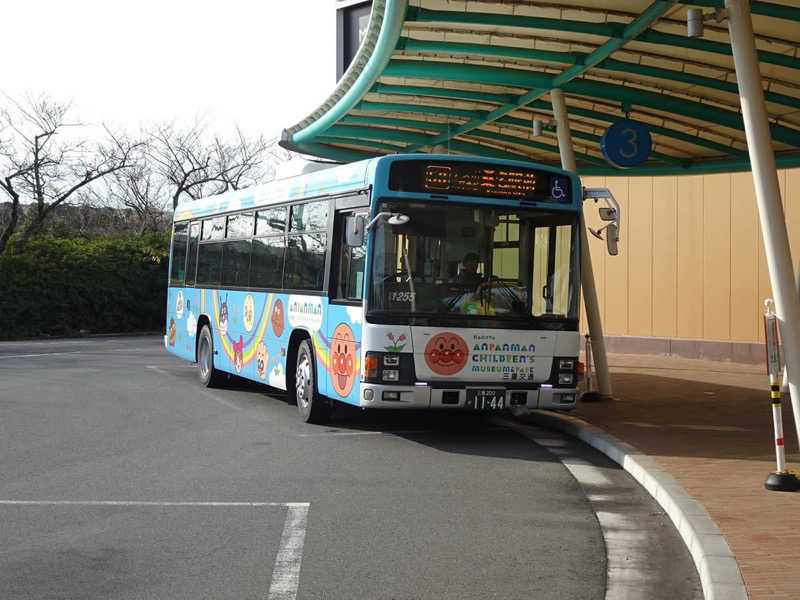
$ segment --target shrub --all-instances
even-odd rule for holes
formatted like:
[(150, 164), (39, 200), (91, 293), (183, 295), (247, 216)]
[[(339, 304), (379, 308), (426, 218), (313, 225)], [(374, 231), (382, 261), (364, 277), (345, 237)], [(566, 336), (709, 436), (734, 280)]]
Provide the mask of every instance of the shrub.
[(166, 299), (169, 235), (151, 234), (137, 238), (127, 237), (93, 239), (44, 237), (29, 241), (19, 253), (6, 252), (0, 255), (0, 339), (15, 339), (45, 335), (74, 335), (82, 333), (106, 333), (159, 330), (163, 328)]

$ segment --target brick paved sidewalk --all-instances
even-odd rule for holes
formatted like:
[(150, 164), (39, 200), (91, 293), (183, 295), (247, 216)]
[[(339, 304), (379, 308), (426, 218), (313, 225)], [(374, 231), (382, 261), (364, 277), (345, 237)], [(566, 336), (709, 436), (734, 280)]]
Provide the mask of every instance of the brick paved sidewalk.
[[(703, 504), (724, 534), (738, 562), (751, 600), (785, 598), (800, 599), (800, 584), (795, 579), (800, 563), (800, 493), (768, 492), (763, 485), (766, 475), (775, 469), (772, 423), (767, 379), (764, 367), (658, 356), (626, 355), (609, 355), (615, 400), (594, 403), (580, 403), (573, 414), (634, 445), (657, 461)], [(789, 399), (784, 398), (784, 427), (789, 468), (800, 469), (800, 456)]]

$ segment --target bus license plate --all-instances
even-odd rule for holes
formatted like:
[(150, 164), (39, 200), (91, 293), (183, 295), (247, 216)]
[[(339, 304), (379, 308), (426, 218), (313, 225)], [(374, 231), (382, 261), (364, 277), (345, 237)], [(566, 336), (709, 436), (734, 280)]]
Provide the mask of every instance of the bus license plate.
[(466, 407), (477, 410), (501, 410), (505, 408), (505, 389), (468, 389), (466, 396)]

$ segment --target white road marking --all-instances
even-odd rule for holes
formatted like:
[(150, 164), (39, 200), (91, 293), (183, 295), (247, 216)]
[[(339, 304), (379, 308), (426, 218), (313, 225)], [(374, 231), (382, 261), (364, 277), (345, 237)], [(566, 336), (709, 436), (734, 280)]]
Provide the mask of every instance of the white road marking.
[(506, 425), (555, 455), (583, 488), (597, 518), (606, 547), (607, 575), (605, 600), (626, 600), (646, 597), (647, 590), (654, 585), (652, 574), (648, 571), (649, 565), (643, 562), (647, 555), (648, 541), (648, 532), (639, 525), (636, 514), (626, 514), (607, 510), (608, 506), (625, 503), (624, 493), (615, 490), (614, 484), (599, 467), (589, 464), (577, 457), (570, 456), (569, 450), (553, 443), (554, 439), (565, 440), (569, 446), (570, 440), (547, 431), (505, 419), (496, 420)]
[(191, 507), (232, 508), (287, 507), (287, 515), (276, 558), (267, 600), (295, 600), (297, 594), (307, 520), (310, 503), (306, 502), (251, 502), (199, 501), (142, 501), (120, 500), (0, 500), (0, 506), (77, 506), (100, 507), (112, 506), (135, 507)]
[(110, 352), (129, 352), (132, 350), (128, 348), (119, 348), (117, 349), (110, 349), (101, 351), (97, 350), (92, 351), (88, 350), (83, 350), (67, 351), (43, 353), (8, 355), (0, 355), (0, 360), (5, 359), (42, 357), (75, 354), (93, 354), (91, 355), (102, 354), (104, 355)]
[(295, 600), (299, 584), (299, 579), (306, 528), (309, 504), (302, 505), (298, 504), (288, 508), (286, 520), (274, 566), (267, 600)]
[[(200, 389), (198, 393), (214, 401), (234, 410), (241, 410), (241, 408), (235, 404), (204, 389)], [(146, 368), (168, 377), (174, 377), (174, 375), (154, 365), (147, 365)]]
[(701, 431), (745, 432), (751, 429), (736, 426), (716, 425), (677, 424), (656, 424), (640, 422), (622, 422), (622, 424), (646, 428), (668, 428), (685, 429)]
[(217, 502), (211, 501), (160, 501), (98, 500), (0, 500), (0, 505), (41, 506), (120, 506), (169, 507), (286, 507), (290, 509), (303, 508), (307, 511), (310, 504), (306, 502), (229, 502), (221, 501)]
[(30, 354), (8, 355), (1, 355), (0, 359), (27, 358), (61, 355), (70, 354), (79, 354), (84, 352), (78, 351), (65, 351), (61, 352), (42, 353)]
[[(315, 433), (296, 433), (294, 437), (337, 437), (356, 436), (379, 435), (400, 435), (419, 434), (442, 433), (442, 430), (428, 429), (408, 429), (406, 430), (390, 430), (368, 431), (334, 431)], [(504, 430), (507, 428), (501, 427), (488, 427), (476, 430), (476, 432), (488, 432), (493, 431)]]

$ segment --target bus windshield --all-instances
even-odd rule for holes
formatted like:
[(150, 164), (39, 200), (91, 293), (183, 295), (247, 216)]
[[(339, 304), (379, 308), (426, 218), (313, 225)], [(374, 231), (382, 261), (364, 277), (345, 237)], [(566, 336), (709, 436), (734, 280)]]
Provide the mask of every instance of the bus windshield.
[(378, 204), (378, 212), (399, 213), (409, 218), (406, 223), (392, 225), (384, 219), (376, 223), (372, 241), (371, 280), (368, 298), (368, 313), (372, 322), (423, 324), (445, 324), (457, 326), (575, 329), (578, 316), (578, 224), (576, 214), (506, 206), (384, 200)]

